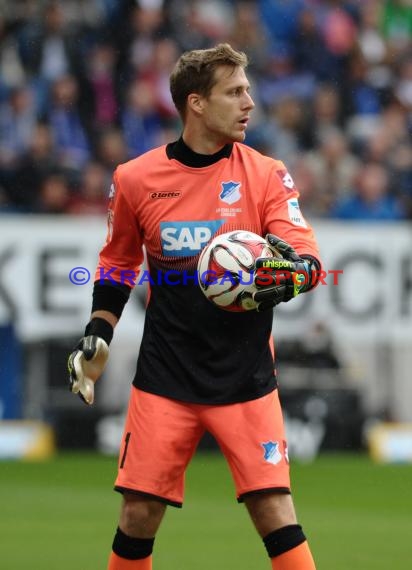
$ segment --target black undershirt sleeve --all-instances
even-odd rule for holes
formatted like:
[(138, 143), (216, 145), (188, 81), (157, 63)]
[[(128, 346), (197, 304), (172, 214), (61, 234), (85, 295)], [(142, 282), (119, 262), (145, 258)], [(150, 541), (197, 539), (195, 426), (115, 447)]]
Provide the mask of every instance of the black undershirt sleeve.
[(119, 319), (131, 293), (131, 288), (125, 284), (115, 283), (112, 281), (100, 281), (94, 283), (93, 293), (92, 312), (99, 310), (103, 310), (111, 312)]

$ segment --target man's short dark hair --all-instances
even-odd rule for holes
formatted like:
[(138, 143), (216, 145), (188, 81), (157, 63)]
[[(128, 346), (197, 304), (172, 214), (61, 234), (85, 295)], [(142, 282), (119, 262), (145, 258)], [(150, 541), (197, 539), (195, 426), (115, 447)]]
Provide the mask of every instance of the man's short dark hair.
[(236, 51), (228, 43), (222, 43), (213, 48), (198, 50), (193, 50), (183, 53), (177, 62), (170, 76), (170, 89), (173, 101), (180, 115), (184, 120), (186, 109), (187, 96), (192, 93), (197, 93), (205, 97), (209, 95), (215, 83), (215, 72), (218, 67), (222, 66), (241, 67), (244, 69), (248, 66), (248, 59), (246, 53)]

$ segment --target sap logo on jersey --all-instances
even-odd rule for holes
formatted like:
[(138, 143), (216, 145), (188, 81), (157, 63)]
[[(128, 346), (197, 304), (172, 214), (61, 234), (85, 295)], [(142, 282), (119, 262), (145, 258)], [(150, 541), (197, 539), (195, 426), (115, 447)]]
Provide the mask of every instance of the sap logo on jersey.
[(160, 225), (162, 252), (165, 257), (180, 257), (193, 256), (199, 253), (205, 245), (222, 225), (226, 222), (220, 219), (218, 220), (196, 221), (168, 222), (161, 222)]

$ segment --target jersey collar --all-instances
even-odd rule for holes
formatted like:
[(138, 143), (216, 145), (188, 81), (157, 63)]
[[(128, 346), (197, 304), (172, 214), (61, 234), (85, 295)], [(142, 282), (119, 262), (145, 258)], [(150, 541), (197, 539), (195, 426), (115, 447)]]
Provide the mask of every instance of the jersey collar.
[(187, 146), (182, 137), (180, 137), (177, 141), (170, 143), (166, 147), (166, 152), (169, 159), (175, 159), (187, 166), (197, 168), (209, 166), (217, 162), (223, 158), (229, 158), (232, 152), (233, 144), (228, 144), (226, 145), (216, 153), (209, 155), (200, 154), (195, 152), (189, 147)]

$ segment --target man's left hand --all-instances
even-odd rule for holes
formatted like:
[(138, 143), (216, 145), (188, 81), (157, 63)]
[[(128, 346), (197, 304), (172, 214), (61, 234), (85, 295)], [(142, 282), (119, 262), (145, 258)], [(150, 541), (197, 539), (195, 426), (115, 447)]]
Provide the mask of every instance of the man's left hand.
[(302, 259), (297, 253), (292, 246), (280, 238), (272, 234), (267, 234), (266, 239), (270, 248), (274, 252), (274, 257), (261, 257), (256, 260), (254, 282), (257, 289), (253, 296), (253, 298), (257, 304), (257, 310), (262, 311), (273, 307), (282, 302), (287, 302), (295, 297), (300, 293), (309, 289), (313, 286), (313, 268), (310, 260)]

